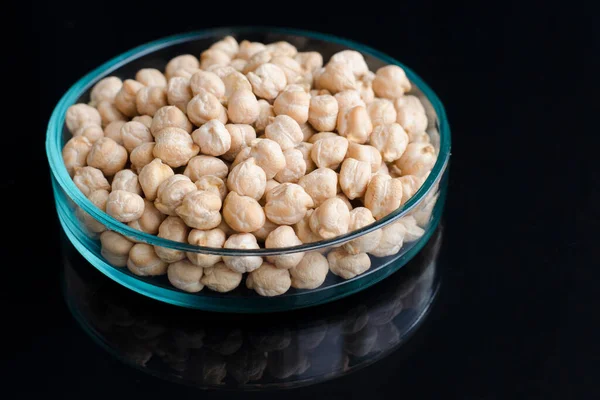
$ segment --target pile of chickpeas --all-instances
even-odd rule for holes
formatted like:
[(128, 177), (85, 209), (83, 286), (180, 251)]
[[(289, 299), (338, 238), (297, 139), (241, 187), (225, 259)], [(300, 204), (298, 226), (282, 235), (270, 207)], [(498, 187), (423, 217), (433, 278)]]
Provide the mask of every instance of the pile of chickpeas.
[[(76, 186), (100, 209), (134, 229), (174, 241), (207, 247), (238, 249), (282, 248), (328, 239), (368, 226), (401, 206), (420, 188), (436, 161), (437, 154), (426, 131), (428, 123), (424, 107), (416, 96), (410, 95), (411, 85), (402, 68), (391, 64), (372, 72), (359, 52), (348, 50), (335, 53), (325, 65), (319, 52), (300, 52), (288, 42), (266, 44), (225, 37), (197, 57), (188, 53), (169, 60), (163, 72), (150, 68), (138, 70), (134, 79), (103, 78), (92, 89), (89, 104), (74, 104), (66, 112), (66, 126), (73, 136), (63, 148), (63, 161)], [(434, 201), (411, 215), (331, 250), (261, 257), (257, 256), (231, 257), (194, 253), (145, 244), (111, 231), (79, 208), (76, 214), (90, 233), (99, 234), (104, 258), (115, 267), (126, 267), (136, 276), (166, 275), (174, 286), (189, 293), (207, 288), (226, 293), (238, 287), (247, 272), (246, 286), (263, 296), (281, 295), (290, 288), (315, 289), (323, 283), (329, 271), (347, 280), (369, 270), (372, 256), (383, 257), (398, 253), (404, 242), (414, 240), (423, 235)]]

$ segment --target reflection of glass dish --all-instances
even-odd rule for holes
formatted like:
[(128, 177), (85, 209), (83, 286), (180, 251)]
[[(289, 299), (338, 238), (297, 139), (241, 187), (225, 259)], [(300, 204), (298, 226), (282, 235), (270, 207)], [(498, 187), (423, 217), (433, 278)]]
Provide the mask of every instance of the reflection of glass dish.
[(308, 385), (337, 377), (366, 366), (399, 349), (424, 321), (437, 294), (441, 280), (436, 261), (442, 238), (442, 229), (440, 225), (422, 251), (402, 269), (375, 287), (344, 300), (320, 306), (317, 315), (312, 309), (292, 311), (278, 314), (238, 315), (211, 313), (178, 308), (156, 302), (134, 293), (108, 279), (88, 264), (65, 239), (63, 243), (65, 261), (63, 288), (66, 301), (74, 317), (93, 339), (117, 358), (147, 373), (172, 381), (200, 386), (239, 389), (284, 388)]

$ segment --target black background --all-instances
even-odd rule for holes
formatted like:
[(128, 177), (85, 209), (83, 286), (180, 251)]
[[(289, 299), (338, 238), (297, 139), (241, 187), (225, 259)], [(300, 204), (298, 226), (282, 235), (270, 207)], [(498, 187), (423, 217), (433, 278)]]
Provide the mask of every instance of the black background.
[[(285, 393), (292, 398), (327, 398), (390, 397), (482, 399), (517, 398), (598, 398), (600, 394), (600, 347), (597, 340), (599, 262), (597, 246), (600, 198), (598, 171), (598, 109), (599, 31), (595, 9), (572, 2), (555, 7), (542, 2), (465, 5), (454, 2), (368, 3), (353, 8), (350, 3), (327, 10), (324, 4), (307, 3), (270, 5), (249, 2), (242, 7), (222, 2), (212, 5), (176, 2), (136, 4), (117, 3), (9, 3), (5, 12), (17, 28), (8, 30), (4, 52), (7, 67), (5, 99), (13, 104), (3, 108), (2, 207), (5, 217), (3, 245), (5, 279), (2, 292), (6, 318), (3, 328), (9, 335), (3, 356), (3, 380), (22, 392), (37, 391), (74, 397), (78, 395), (158, 397), (199, 394), (193, 390), (160, 381), (126, 367), (102, 351), (80, 330), (66, 309), (58, 288), (60, 264), (59, 229), (53, 202), (43, 143), (50, 113), (62, 94), (80, 77), (103, 62), (139, 44), (175, 33), (225, 25), (275, 25), (322, 31), (362, 42), (397, 58), (418, 73), (434, 89), (444, 104), (451, 124), (453, 140), (449, 196), (446, 204), (444, 261), (449, 267), (453, 294), (433, 323), (426, 341), (409, 359), (400, 361), (391, 356), (362, 371), (328, 383)], [(254, 394), (246, 397), (280, 398), (281, 394)], [(219, 398), (235, 398), (235, 393), (209, 393)]]

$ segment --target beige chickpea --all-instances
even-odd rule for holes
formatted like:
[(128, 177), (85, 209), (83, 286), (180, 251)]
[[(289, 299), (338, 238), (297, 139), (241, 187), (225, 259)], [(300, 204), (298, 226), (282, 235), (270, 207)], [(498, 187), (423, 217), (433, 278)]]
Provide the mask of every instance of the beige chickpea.
[(250, 82), (246, 76), (241, 73), (237, 71), (233, 71), (224, 76), (222, 79), (225, 89), (225, 94), (224, 96), (226, 101), (230, 98), (233, 93), (239, 90), (247, 90), (252, 91), (252, 86)]
[[(302, 242), (296, 235), (293, 228), (289, 226), (279, 226), (268, 235), (265, 241), (265, 248), (277, 248), (297, 246), (302, 244)], [(294, 253), (276, 256), (267, 256), (267, 261), (271, 263), (276, 267), (282, 269), (289, 269), (298, 265), (305, 254), (299, 251), (298, 253)]]
[(251, 157), (233, 168), (227, 178), (227, 188), (231, 191), (233, 191), (242, 196), (249, 196), (258, 201), (263, 195), (265, 191), (267, 178), (264, 171), (258, 166), (257, 166), (254, 158)]
[[(238, 273), (250, 272), (260, 267), (263, 263), (262, 257), (258, 256), (223, 256), (223, 262), (229, 269)], [(239, 234), (235, 234), (231, 236), (225, 241), (224, 248), (233, 249), (243, 249), (248, 250), (260, 248), (254, 236), (250, 233), (241, 233)]]
[(63, 161), (70, 176), (73, 176), (76, 168), (86, 167), (87, 157), (92, 147), (92, 143), (84, 136), (75, 136), (68, 141), (63, 148), (62, 153)]
[(299, 125), (294, 119), (287, 115), (278, 115), (265, 129), (265, 137), (274, 141), (280, 146), (281, 150), (286, 150), (294, 147), (302, 141), (303, 135)]
[(252, 91), (247, 89), (238, 89), (231, 94), (228, 99), (227, 113), (230, 121), (242, 124), (251, 124), (255, 122), (260, 113), (260, 108), (257, 99)]
[(242, 274), (231, 270), (223, 263), (217, 263), (214, 267), (205, 269), (201, 281), (202, 284), (211, 290), (222, 293), (231, 291), (238, 287), (242, 279)]
[(430, 143), (431, 141), (430, 135), (426, 132), (421, 132), (413, 133), (407, 132), (409, 139), (409, 143)]
[(105, 100), (98, 103), (96, 107), (101, 117), (102, 126), (106, 126), (112, 122), (117, 121), (126, 121), (127, 117), (119, 110), (115, 104)]
[[(100, 233), (104, 232), (107, 228), (101, 223), (81, 208), (77, 207), (76, 211), (76, 215), (80, 220), (88, 231), (94, 233)], [(88, 198), (96, 207), (102, 211), (106, 212), (106, 204), (108, 200), (109, 194), (107, 190), (100, 189), (93, 192), (89, 194)]]
[(401, 157), (394, 163), (401, 171), (402, 175), (413, 175), (421, 178), (427, 175), (432, 169), (435, 164), (437, 157), (435, 149), (431, 144), (419, 142), (421, 143), (409, 143)]
[(171, 79), (176, 78), (174, 77), (184, 78), (189, 80), (195, 73), (201, 70), (200, 68), (195, 68), (183, 67), (176, 70)]
[(321, 239), (319, 236), (312, 232), (310, 228), (310, 218), (315, 211), (311, 209), (306, 212), (305, 218), (303, 218), (294, 225), (294, 230), (298, 238), (304, 243), (310, 243), (320, 241)]
[(387, 125), (396, 122), (397, 113), (394, 107), (394, 103), (387, 99), (376, 99), (367, 105), (367, 109), (373, 126), (382, 125)]
[(373, 175), (365, 193), (364, 204), (372, 213), (374, 217), (378, 220), (382, 218), (398, 208), (400, 206), (402, 197), (402, 182), (396, 179), (391, 178), (389, 175), (377, 174)]
[(361, 53), (353, 50), (344, 50), (334, 54), (330, 59), (329, 63), (337, 63), (346, 64), (350, 69), (355, 76), (359, 77), (369, 72), (369, 69), (365, 60)]
[(244, 60), (248, 60), (255, 54), (266, 49), (266, 47), (263, 43), (257, 42), (251, 42), (244, 40), (239, 43), (239, 49), (237, 57)]
[(128, 156), (127, 150), (110, 138), (105, 137), (96, 141), (92, 146), (87, 157), (87, 165), (100, 169), (105, 176), (111, 176), (123, 169), (127, 162)]
[(194, 183), (203, 176), (208, 175), (213, 175), (225, 180), (229, 172), (227, 165), (220, 158), (204, 155), (200, 155), (190, 159), (184, 171), (184, 175), (188, 176)]
[(352, 158), (360, 161), (364, 161), (370, 163), (372, 173), (376, 173), (379, 169), (383, 161), (382, 160), (381, 153), (375, 147), (368, 145), (363, 145), (351, 142), (350, 141), (346, 157), (348, 158)]
[(90, 105), (95, 106), (102, 101), (107, 101), (113, 103), (116, 95), (121, 88), (123, 83), (121, 79), (115, 76), (111, 76), (102, 79), (95, 84), (90, 94)]
[(127, 150), (129, 152), (133, 151), (134, 149), (142, 144), (152, 142), (153, 138), (152, 134), (150, 133), (150, 129), (140, 122), (131, 121), (126, 123), (122, 126), (120, 134), (123, 145)]
[(153, 151), (154, 157), (158, 158), (171, 167), (176, 168), (187, 164), (191, 158), (197, 155), (200, 149), (193, 141), (191, 136), (183, 129), (173, 127), (169, 127), (158, 131), (155, 135), (155, 145)]
[(250, 289), (255, 290), (259, 295), (269, 297), (281, 295), (288, 291), (291, 286), (290, 272), (285, 269), (280, 269), (269, 263), (263, 263), (261, 267), (251, 272), (246, 281), (246, 286)]
[(123, 190), (116, 190), (111, 192), (108, 198), (106, 206), (106, 213), (121, 222), (127, 223), (139, 219), (143, 213), (145, 204), (142, 197), (137, 194)]
[(111, 189), (110, 185), (104, 176), (101, 170), (90, 166), (86, 166), (81, 168), (75, 168), (74, 171), (73, 181), (78, 188), (86, 197), (96, 190), (109, 190)]
[(206, 190), (214, 192), (216, 195), (217, 193), (223, 202), (228, 192), (227, 187), (224, 181), (220, 178), (216, 176), (212, 175), (206, 175), (200, 177), (195, 183), (197, 190)]
[(191, 137), (195, 144), (197, 144), (200, 148), (201, 153), (206, 155), (217, 156), (224, 154), (231, 148), (231, 136), (223, 123), (216, 119), (214, 119), (207, 122), (193, 132)]
[(424, 229), (418, 226), (415, 216), (409, 215), (403, 217), (399, 219), (397, 223), (402, 224), (405, 229), (404, 240), (407, 242), (415, 241), (424, 235)]
[[(378, 247), (382, 236), (382, 229), (377, 229), (377, 230), (370, 232), (348, 242), (343, 245), (344, 250), (350, 254), (355, 255), (361, 253), (366, 253), (370, 252)], [(350, 212), (349, 232), (355, 231), (371, 224), (376, 221), (370, 210), (364, 207), (357, 207)]]
[(112, 266), (119, 267), (123, 267), (127, 265), (129, 253), (134, 244), (134, 243), (118, 233), (106, 230), (100, 235), (101, 249), (101, 254)]
[(244, 156), (247, 158), (254, 157), (256, 161), (256, 164), (264, 170), (267, 179), (271, 179), (280, 171), (285, 167), (285, 157), (279, 144), (273, 140), (267, 139), (255, 139), (251, 144), (250, 150), (246, 151), (247, 154), (241, 154), (244, 152), (240, 152), (236, 158), (234, 164), (238, 163), (242, 161)]
[(206, 50), (201, 53), (200, 60), (200, 68), (205, 70), (211, 66), (218, 65), (227, 65), (231, 62), (231, 57), (225, 52), (221, 50), (215, 48), (211, 48)]
[(324, 201), (314, 212), (313, 212), (309, 221), (310, 227), (313, 232), (324, 239), (330, 239), (344, 234), (348, 232), (348, 229), (350, 216), (348, 208), (342, 200), (336, 197), (334, 197)]
[(138, 195), (142, 194), (141, 186), (139, 184), (138, 175), (129, 169), (125, 169), (116, 173), (113, 178), (111, 185), (112, 191), (121, 190), (127, 191)]
[(190, 79), (190, 87), (192, 91), (193, 95), (197, 95), (202, 89), (208, 92), (213, 94), (217, 99), (222, 100), (225, 98), (225, 86), (222, 80), (215, 73), (201, 70), (198, 70)]
[(145, 166), (154, 160), (153, 151), (155, 143), (153, 142), (142, 144), (134, 149), (130, 154), (131, 168), (139, 174), (144, 166)]
[(266, 63), (261, 65), (254, 71), (247, 74), (247, 77), (251, 84), (254, 92), (258, 97), (268, 100), (274, 100), (285, 87), (287, 83), (287, 80), (284, 71), (279, 67), (270, 63)]
[(185, 54), (175, 57), (170, 60), (166, 66), (165, 73), (167, 79), (169, 79), (173, 76), (176, 71), (182, 68), (195, 69), (200, 68), (200, 64), (198, 60), (195, 56), (189, 54)]
[(222, 80), (228, 75), (234, 72), (238, 71), (230, 65), (213, 65), (206, 69), (206, 71), (211, 72), (215, 74)]
[(403, 196), (402, 197), (401, 204), (405, 203), (418, 191), (424, 181), (423, 179), (416, 176), (410, 175), (406, 175), (398, 178), (398, 179), (402, 184), (403, 189), (402, 192)]
[(379, 97), (393, 99), (400, 97), (406, 92), (411, 91), (411, 85), (403, 69), (396, 65), (389, 65), (379, 68), (376, 72), (376, 74), (372, 84), (375, 94)]
[(356, 90), (347, 90), (336, 93), (334, 96), (338, 104), (338, 108), (340, 112), (351, 109), (357, 106), (367, 107), (365, 103), (362, 99), (359, 92)]
[(127, 262), (127, 267), (129, 271), (138, 276), (155, 276), (167, 274), (168, 263), (159, 258), (154, 249), (151, 245), (144, 243), (138, 243), (131, 248)]
[(190, 85), (190, 79), (183, 77), (174, 77), (169, 80), (167, 88), (167, 101), (169, 105), (175, 106), (183, 112), (187, 112), (187, 105), (192, 98), (193, 94)]
[(123, 145), (123, 142), (121, 134), (121, 128), (125, 125), (126, 121), (113, 121), (104, 127), (104, 132), (103, 136), (111, 139), (118, 143), (119, 145)]
[(279, 227), (280, 226), (276, 224), (267, 219), (265, 219), (265, 224), (259, 229), (255, 231), (251, 232), (256, 238), (258, 240), (262, 241), (266, 240), (266, 239), (270, 233)]
[[(309, 92), (312, 98), (313, 97), (327, 95), (332, 95), (330, 94), (332, 93), (325, 89), (311, 89)], [(336, 103), (337, 105), (337, 100)]]
[(374, 128), (369, 140), (371, 145), (378, 149), (382, 156), (383, 161), (388, 162), (392, 162), (400, 158), (407, 148), (408, 142), (408, 136), (400, 124), (396, 123), (385, 125), (379, 125)]
[(134, 78), (145, 86), (156, 86), (167, 87), (167, 80), (161, 71), (153, 68), (146, 68), (138, 70)]
[(258, 201), (251, 197), (239, 195), (234, 191), (230, 191), (224, 201), (222, 213), (223, 213), (223, 217), (227, 224), (236, 231), (246, 233), (255, 231), (261, 228), (265, 222), (265, 214)]
[(319, 168), (326, 168), (337, 169), (339, 165), (345, 157), (349, 144), (348, 140), (344, 137), (339, 136), (335, 137), (330, 137), (319, 140), (313, 144), (311, 151), (311, 158)]
[(128, 79), (123, 82), (122, 87), (115, 97), (114, 103), (117, 109), (123, 114), (128, 117), (132, 117), (138, 115), (136, 100), (137, 92), (146, 86), (141, 83), (134, 80)]
[(298, 289), (315, 289), (321, 286), (324, 282), (329, 271), (329, 265), (326, 257), (318, 252), (310, 252), (305, 254), (299, 264), (289, 270), (291, 277), (291, 287)]
[(306, 92), (296, 85), (288, 85), (277, 97), (273, 103), (275, 115), (286, 115), (295, 120), (298, 124), (302, 124), (308, 121), (310, 101), (310, 95)]
[[(160, 225), (158, 231), (158, 237), (182, 243), (186, 243), (187, 237), (189, 232), (189, 228), (181, 218), (173, 216), (168, 216)], [(184, 251), (168, 248), (158, 246), (154, 246), (154, 250), (160, 259), (168, 263), (171, 263), (179, 261), (185, 258), (186, 256)]]
[(390, 173), (388, 165), (384, 162), (382, 160), (382, 162), (378, 170), (373, 175), (375, 174), (386, 175), (391, 177), (391, 173)]
[(378, 246), (370, 251), (369, 254), (379, 257), (384, 257), (393, 255), (398, 253), (402, 247), (404, 242), (404, 238), (406, 231), (405, 226), (397, 221), (382, 228), (382, 234)]
[[(81, 128), (72, 136), (76, 137), (80, 136), (85, 137), (93, 144), (99, 139), (105, 136), (104, 131), (101, 126), (95, 125), (88, 125)], [(117, 123), (123, 123), (126, 121), (117, 121)]]
[(269, 62), (281, 68), (285, 75), (288, 83), (292, 83), (297, 82), (302, 74), (302, 68), (298, 62), (294, 58), (287, 56), (278, 55), (274, 55)]
[(317, 133), (313, 127), (307, 122), (298, 125), (300, 126), (303, 136), (303, 142), (308, 142), (310, 138), (316, 134)]
[(337, 93), (346, 90), (351, 90), (356, 89), (357, 84), (356, 82), (356, 78), (351, 67), (345, 63), (333, 63), (329, 62), (325, 67), (322, 73), (318, 74), (315, 78), (316, 85), (318, 89), (324, 89), (328, 90), (332, 93)]
[(196, 186), (186, 175), (176, 174), (163, 181), (159, 186), (157, 190), (157, 197), (155, 201), (155, 205), (158, 210), (164, 214), (173, 216), (176, 215), (175, 209), (181, 205), (185, 196), (189, 193), (198, 190)]
[(346, 158), (343, 162), (340, 170), (339, 181), (341, 189), (350, 200), (364, 196), (366, 190), (371, 178), (371, 167), (369, 163), (365, 161), (361, 161), (351, 158)]
[(289, 182), (292, 183), (297, 183), (299, 179), (305, 175), (306, 171), (306, 163), (302, 152), (294, 148), (290, 148), (283, 152), (285, 157), (286, 163), (285, 168), (279, 171), (275, 176), (275, 180), (281, 183)]
[(254, 124), (256, 132), (262, 132), (265, 130), (266, 126), (270, 124), (275, 117), (274, 107), (267, 101), (263, 99), (258, 99), (259, 111), (259, 115)]
[(140, 115), (133, 118), (132, 117), (132, 121), (142, 123), (146, 128), (150, 129), (152, 124), (153, 117), (148, 115)]
[(226, 37), (214, 43), (210, 47), (210, 49), (214, 49), (219, 50), (227, 54), (231, 58), (235, 57), (239, 51), (239, 47), (238, 43), (234, 37), (230, 36), (226, 36)]
[(297, 54), (297, 50), (295, 46), (294, 46), (288, 42), (284, 41), (277, 41), (279, 42), (274, 42), (266, 45), (266, 49), (275, 55), (293, 57)]
[(153, 201), (156, 199), (159, 185), (165, 180), (174, 175), (173, 169), (164, 163), (160, 159), (156, 158), (142, 168), (139, 174), (138, 179), (144, 193), (146, 199)]
[(339, 137), (338, 133), (325, 131), (323, 132), (319, 132), (311, 136), (308, 140), (309, 143), (313, 144), (322, 139), (323, 139), (331, 137)]
[(277, 224), (282, 225), (293, 225), (302, 219), (305, 215), (308, 209), (313, 207), (314, 203), (312, 199), (300, 185), (291, 183), (282, 183), (267, 193), (265, 208), (265, 213), (268, 219)]
[(76, 104), (69, 107), (66, 113), (65, 120), (66, 125), (69, 131), (73, 134), (81, 128), (88, 125), (96, 125), (100, 126), (102, 122), (99, 112), (93, 107), (86, 104), (80, 103), (81, 104)]
[(182, 129), (188, 133), (191, 133), (193, 128), (191, 123), (183, 112), (178, 108), (174, 106), (166, 106), (159, 109), (154, 115), (150, 129), (151, 133), (155, 136), (159, 131), (170, 127)]
[(300, 66), (303, 72), (309, 72), (311, 73), (318, 69), (320, 69), (323, 65), (323, 59), (322, 55), (318, 52), (314, 51), (308, 52), (298, 52), (294, 57)]
[(149, 234), (156, 235), (158, 232), (160, 224), (162, 223), (167, 216), (163, 214), (155, 207), (154, 203), (144, 198), (144, 205), (145, 203), (144, 211), (140, 218), (136, 220), (129, 222), (128, 226), (132, 228)]
[(217, 227), (221, 222), (221, 215), (219, 211), (223, 205), (219, 195), (211, 191), (205, 191), (195, 190), (184, 195), (181, 205), (174, 210), (180, 218), (190, 227), (198, 229), (212, 229)]
[(168, 265), (167, 274), (170, 283), (177, 288), (186, 292), (193, 293), (201, 291), (205, 286), (200, 282), (203, 275), (203, 268), (195, 265), (188, 260), (182, 260)]
[[(207, 230), (202, 230), (192, 229), (188, 236), (188, 242), (193, 245), (206, 247), (223, 248), (225, 242), (227, 237), (224, 231), (218, 228)], [(187, 252), (187, 258), (195, 265), (205, 268), (213, 267), (216, 264), (221, 261), (222, 257), (218, 255), (214, 255), (191, 252)]]
[(330, 252), (327, 257), (329, 264), (329, 268), (332, 273), (345, 279), (351, 279), (365, 272), (370, 268), (371, 264), (369, 256), (365, 253), (361, 253), (354, 255), (349, 254), (341, 247)]
[(375, 74), (370, 71), (358, 79), (357, 84), (357, 88), (363, 101), (367, 104), (371, 103), (375, 98), (375, 94), (372, 87), (372, 81), (374, 80)]
[(337, 126), (338, 133), (342, 136), (346, 137), (349, 141), (361, 144), (364, 144), (369, 138), (373, 129), (372, 123), (366, 108), (360, 105), (349, 109), (341, 110), (338, 115)]
[(233, 161), (242, 149), (246, 147), (249, 147), (251, 142), (256, 138), (256, 133), (254, 129), (251, 125), (243, 124), (226, 124), (225, 127), (229, 133), (231, 138), (231, 143), (230, 148), (227, 152), (222, 155), (222, 158), (228, 161)]
[(307, 174), (315, 170), (316, 169), (316, 165), (310, 156), (310, 154), (313, 144), (311, 143), (305, 142), (301, 142), (294, 148), (301, 152), (304, 160), (305, 161), (306, 169), (305, 173)]
[(273, 57), (272, 53), (266, 49), (262, 51), (258, 52), (251, 57), (246, 64), (246, 65), (242, 71), (246, 75), (251, 72), (255, 71), (258, 67), (264, 64), (269, 62)]
[(335, 196), (340, 199), (345, 203), (349, 210), (350, 211), (354, 210), (353, 209), (353, 207), (348, 198), (344, 193), (339, 193)]
[(326, 200), (335, 197), (337, 193), (338, 177), (334, 171), (328, 168), (318, 168), (299, 179), (299, 185), (303, 187), (307, 194), (309, 194), (313, 201), (315, 207), (319, 206)]
[(262, 198), (259, 201), (260, 204), (263, 205), (266, 203), (266, 199), (267, 193), (276, 187), (280, 185), (280, 183), (273, 179), (269, 179), (271, 180), (267, 180), (266, 184), (265, 191)]
[(148, 86), (137, 91), (136, 96), (136, 105), (138, 113), (152, 116), (161, 108), (168, 105), (166, 87), (158, 86)]
[(425, 228), (429, 223), (431, 219), (433, 211), (439, 197), (439, 193), (430, 192), (419, 206), (411, 213), (415, 220), (418, 226)]
[(204, 124), (213, 119), (219, 119), (223, 124), (227, 122), (226, 110), (217, 98), (211, 93), (201, 89), (198, 94), (191, 99), (187, 106), (187, 115), (191, 122), (198, 126)]

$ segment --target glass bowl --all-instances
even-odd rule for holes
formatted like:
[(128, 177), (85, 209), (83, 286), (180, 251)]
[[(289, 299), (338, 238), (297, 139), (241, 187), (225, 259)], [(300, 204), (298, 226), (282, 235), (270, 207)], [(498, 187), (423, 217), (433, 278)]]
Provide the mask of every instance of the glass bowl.
[[(279, 311), (316, 305), (344, 297), (373, 285), (405, 265), (426, 243), (438, 224), (445, 199), (450, 151), (450, 130), (443, 106), (432, 90), (411, 70), (392, 58), (364, 45), (324, 34), (285, 29), (253, 27), (239, 27), (208, 30), (173, 36), (143, 45), (114, 58), (83, 77), (66, 92), (53, 111), (47, 130), (46, 149), (51, 171), (53, 189), (59, 220), (67, 236), (81, 254), (100, 271), (120, 284), (149, 297), (176, 305), (212, 311), (253, 313)], [(350, 48), (362, 53), (371, 71), (392, 63), (402, 67), (413, 86), (411, 93), (419, 98), (425, 107), (429, 123), (427, 130), (431, 143), (438, 153), (437, 161), (421, 188), (402, 206), (385, 217), (363, 228), (332, 239), (286, 248), (245, 250), (202, 247), (168, 240), (136, 230), (116, 220), (94, 206), (76, 187), (63, 164), (62, 147), (71, 136), (65, 126), (65, 114), (69, 106), (81, 102), (88, 102), (91, 89), (98, 80), (111, 75), (127, 78), (133, 77), (138, 69), (150, 67), (163, 69), (169, 59), (177, 55), (187, 53), (198, 55), (212, 44), (228, 34), (238, 39), (268, 43), (282, 40), (289, 41), (301, 51), (319, 51), (326, 62), (333, 53)], [(384, 229), (393, 224), (404, 224), (412, 234), (407, 235), (382, 257), (369, 256), (371, 265), (367, 271), (346, 281), (330, 272), (322, 286), (313, 290), (291, 289), (284, 294), (273, 298), (262, 297), (245, 287), (244, 281), (231, 293), (219, 293), (204, 289), (198, 293), (188, 293), (171, 286), (166, 277), (140, 277), (132, 274), (127, 268), (112, 266), (102, 254), (99, 235), (104, 229), (117, 232), (135, 241), (180, 251), (223, 256), (264, 256), (317, 251), (325, 255), (334, 248), (372, 232)]]

